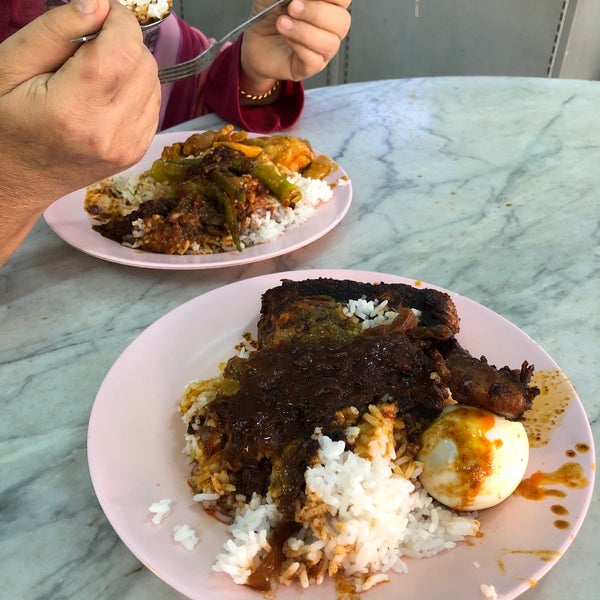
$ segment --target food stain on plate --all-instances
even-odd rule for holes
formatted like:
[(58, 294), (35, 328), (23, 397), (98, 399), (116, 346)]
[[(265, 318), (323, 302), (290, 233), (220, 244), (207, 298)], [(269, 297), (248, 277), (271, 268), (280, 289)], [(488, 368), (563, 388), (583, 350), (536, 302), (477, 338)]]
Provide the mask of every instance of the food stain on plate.
[(532, 380), (532, 385), (536, 385), (540, 389), (540, 393), (534, 400), (532, 408), (525, 413), (523, 424), (526, 430), (531, 448), (538, 448), (548, 444), (554, 430), (560, 426), (570, 403), (575, 399), (576, 395), (572, 385), (562, 371), (552, 369), (535, 371)]
[[(505, 562), (507, 557), (518, 557), (521, 563), (520, 559), (524, 556), (530, 556), (536, 558), (542, 562), (551, 563), (555, 562), (560, 558), (562, 553), (556, 550), (544, 549), (518, 550), (505, 549), (501, 558), (498, 559), (497, 562), (500, 572), (504, 575), (510, 574), (510, 570), (506, 566)], [(520, 577), (513, 575), (514, 579), (523, 582), (533, 589), (537, 584), (539, 580), (526, 577)]]
[(581, 489), (586, 487), (590, 483), (584, 474), (583, 467), (578, 463), (570, 462), (562, 465), (557, 469), (551, 472), (536, 471), (530, 476), (522, 480), (514, 493), (530, 500), (542, 500), (548, 497), (566, 497), (566, 491), (547, 486), (561, 485), (568, 488), (575, 489)]
[[(555, 550), (543, 549), (523, 550), (505, 549), (502, 554), (502, 557), (497, 560), (500, 571), (505, 575), (507, 572), (507, 568), (505, 562), (506, 557), (511, 556), (521, 556), (526, 555), (534, 557), (543, 562), (553, 562), (559, 559), (562, 552)], [(533, 580), (527, 579), (530, 583), (532, 587), (537, 583)]]
[[(561, 370), (543, 370), (535, 372), (531, 383), (539, 387), (540, 393), (534, 400), (532, 408), (526, 412), (523, 424), (527, 432), (530, 448), (538, 448), (548, 444), (555, 429), (561, 425), (570, 404), (576, 397), (575, 391), (567, 378)], [(585, 454), (591, 449), (588, 443), (577, 443), (574, 447), (566, 449), (565, 454), (569, 460), (552, 471), (544, 471), (538, 470), (522, 480), (514, 493), (529, 500), (541, 500), (551, 497), (563, 498), (567, 496), (567, 489), (581, 489), (589, 486), (589, 480), (585, 475), (583, 466), (574, 460), (578, 454)], [(556, 527), (564, 529), (568, 528), (568, 522), (561, 519), (554, 522)]]
[[(550, 507), (551, 512), (557, 516), (565, 517), (569, 515), (569, 510), (565, 507), (559, 504), (555, 504)], [(570, 526), (570, 522), (565, 519), (556, 519), (554, 522), (554, 526), (558, 529), (568, 529)]]
[[(532, 378), (532, 385), (537, 385), (541, 393), (535, 398), (531, 409), (525, 413), (523, 423), (528, 435), (530, 448), (540, 448), (549, 444), (555, 430), (561, 426), (570, 404), (577, 396), (571, 384), (564, 373), (558, 369), (536, 371)], [(541, 501), (551, 498), (566, 498), (570, 490), (586, 488), (590, 483), (581, 464), (575, 460), (578, 455), (590, 453), (591, 448), (589, 444), (581, 442), (565, 450), (566, 461), (553, 470), (549, 471), (536, 470), (521, 481), (513, 494), (532, 501)], [(496, 560), (502, 574), (507, 574), (506, 557), (527, 555), (535, 557), (544, 562), (554, 562), (561, 556), (561, 551), (546, 549), (503, 549), (501, 557)], [(572, 525), (568, 519), (570, 512), (563, 504), (555, 503), (548, 507), (553, 527), (559, 530), (568, 530)], [(534, 587), (538, 581), (516, 578)]]

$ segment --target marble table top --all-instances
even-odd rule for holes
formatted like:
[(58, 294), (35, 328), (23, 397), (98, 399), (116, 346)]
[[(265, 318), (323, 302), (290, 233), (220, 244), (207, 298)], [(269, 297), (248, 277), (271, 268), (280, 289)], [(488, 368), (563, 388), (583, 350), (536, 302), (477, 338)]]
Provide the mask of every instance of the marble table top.
[[(6, 599), (59, 598), (173, 599), (182, 597), (140, 563), (112, 530), (97, 501), (90, 481), (86, 453), (87, 424), (95, 395), (107, 371), (130, 342), (151, 323), (185, 301), (230, 282), (274, 272), (320, 268), (357, 269), (392, 273), (433, 283), (462, 294), (500, 313), (536, 340), (562, 368), (578, 392), (598, 440), (600, 405), (600, 209), (600, 82), (507, 78), (435, 78), (370, 82), (309, 90), (303, 117), (289, 133), (309, 138), (315, 147), (335, 158), (353, 178), (353, 203), (343, 222), (321, 239), (291, 254), (249, 265), (202, 271), (164, 271), (123, 266), (93, 258), (68, 246), (41, 220), (0, 272), (0, 595)], [(596, 490), (586, 519), (576, 539), (554, 568), (521, 597), (530, 600), (595, 597), (600, 582), (598, 540), (600, 536), (600, 501)], [(221, 122), (209, 115), (177, 129), (210, 128)]]

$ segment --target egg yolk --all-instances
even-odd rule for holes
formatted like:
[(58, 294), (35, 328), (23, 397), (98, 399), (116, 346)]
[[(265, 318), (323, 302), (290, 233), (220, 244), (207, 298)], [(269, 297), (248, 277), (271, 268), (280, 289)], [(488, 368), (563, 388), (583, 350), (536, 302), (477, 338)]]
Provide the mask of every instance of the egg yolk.
[(529, 447), (526, 431), (521, 423), (508, 420), (483, 409), (461, 405), (453, 405), (446, 408), (424, 433), (418, 459), (424, 465), (420, 481), (429, 494), (441, 503), (457, 510), (478, 510), (491, 507), (503, 501), (516, 489), (524, 474), (528, 463)]

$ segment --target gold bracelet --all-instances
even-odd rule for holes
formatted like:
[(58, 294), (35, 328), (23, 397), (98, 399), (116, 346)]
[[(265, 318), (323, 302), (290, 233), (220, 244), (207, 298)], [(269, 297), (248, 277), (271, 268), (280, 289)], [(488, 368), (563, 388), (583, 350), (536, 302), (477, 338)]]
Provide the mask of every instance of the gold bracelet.
[(278, 90), (280, 85), (279, 79), (268, 91), (260, 95), (250, 94), (246, 92), (240, 88), (239, 93), (241, 97), (247, 100), (255, 101), (259, 101), (264, 100), (270, 97), (275, 94)]

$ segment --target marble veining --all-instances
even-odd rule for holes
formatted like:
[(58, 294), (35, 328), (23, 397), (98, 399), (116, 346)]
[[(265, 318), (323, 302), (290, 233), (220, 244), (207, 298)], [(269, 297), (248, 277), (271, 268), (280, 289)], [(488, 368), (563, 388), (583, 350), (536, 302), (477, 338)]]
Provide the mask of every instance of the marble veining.
[[(349, 268), (395, 273), (439, 285), (476, 300), (508, 318), (538, 342), (567, 373), (586, 409), (597, 440), (600, 409), (600, 277), (600, 119), (600, 83), (582, 81), (500, 78), (442, 78), (378, 81), (309, 90), (303, 119), (289, 132), (308, 138), (316, 148), (334, 157), (352, 177), (354, 195), (349, 214), (332, 232), (305, 248), (282, 257), (245, 266), (203, 271), (154, 271), (116, 265), (86, 255), (67, 246), (40, 220), (24, 243), (0, 272), (0, 508), (0, 599), (84, 598), (173, 599), (182, 597), (140, 564), (115, 534), (97, 503), (88, 473), (86, 453), (87, 423), (95, 395), (109, 367), (144, 328), (173, 308), (206, 291), (248, 277), (292, 269)], [(597, 542), (600, 535), (600, 504), (597, 491), (584, 525), (568, 551), (547, 576), (521, 597), (530, 600), (559, 600), (565, 595), (591, 599), (600, 583)], [(221, 122), (210, 115), (174, 130), (215, 127)]]

